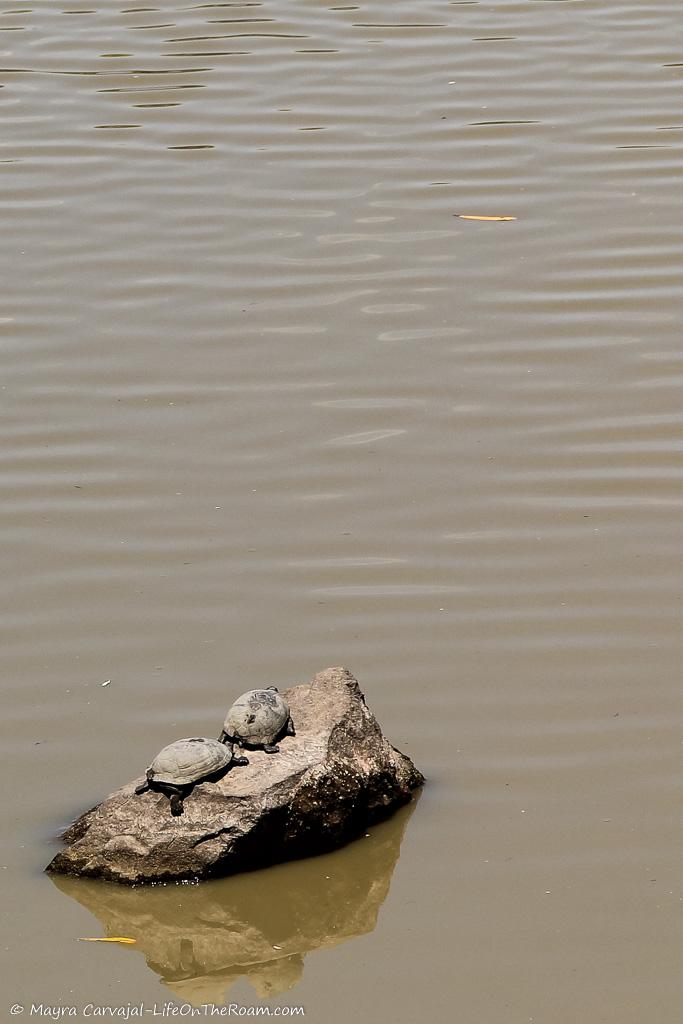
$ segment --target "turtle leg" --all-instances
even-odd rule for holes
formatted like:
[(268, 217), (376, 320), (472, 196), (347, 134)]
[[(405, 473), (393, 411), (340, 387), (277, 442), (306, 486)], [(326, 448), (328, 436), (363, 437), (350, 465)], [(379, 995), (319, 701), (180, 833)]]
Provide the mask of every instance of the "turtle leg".
[(150, 790), (149, 780), (147, 780), (135, 788), (135, 794), (138, 795), (142, 794)]
[(293, 722), (291, 716), (290, 716), (287, 721), (285, 728), (285, 735), (291, 736), (295, 736), (296, 734)]
[(276, 744), (264, 744), (263, 750), (268, 753), (275, 753), (279, 752), (279, 746)]
[(170, 796), (170, 807), (172, 816), (179, 816), (184, 813), (183, 798), (183, 793), (179, 791), (174, 791)]
[(233, 746), (243, 746), (243, 740), (239, 737), (231, 736), (223, 729), (219, 737), (219, 742), (233, 744)]
[(249, 762), (247, 758), (243, 756), (239, 756), (237, 757), (233, 757), (231, 764), (231, 767), (235, 765), (240, 766), (245, 766), (249, 764)]

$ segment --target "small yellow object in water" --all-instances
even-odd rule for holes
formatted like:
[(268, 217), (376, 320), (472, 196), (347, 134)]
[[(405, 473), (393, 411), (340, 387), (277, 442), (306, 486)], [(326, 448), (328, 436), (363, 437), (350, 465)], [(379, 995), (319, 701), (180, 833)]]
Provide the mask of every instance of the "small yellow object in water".
[(136, 944), (136, 939), (128, 937), (82, 937), (77, 941), (98, 942), (105, 942), (128, 944)]
[(493, 216), (471, 215), (456, 214), (454, 216), (460, 219), (482, 221), (516, 221), (518, 217), (512, 216)]

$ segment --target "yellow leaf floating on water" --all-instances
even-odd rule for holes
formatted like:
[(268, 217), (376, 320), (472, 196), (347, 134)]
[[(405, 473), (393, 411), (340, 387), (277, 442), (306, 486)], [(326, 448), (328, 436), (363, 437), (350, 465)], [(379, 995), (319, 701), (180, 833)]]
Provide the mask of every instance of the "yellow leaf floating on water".
[(78, 941), (97, 942), (131, 944), (136, 944), (136, 939), (128, 937), (81, 937)]
[(518, 217), (512, 216), (494, 216), (470, 215), (456, 214), (454, 216), (460, 219), (482, 221), (516, 221)]

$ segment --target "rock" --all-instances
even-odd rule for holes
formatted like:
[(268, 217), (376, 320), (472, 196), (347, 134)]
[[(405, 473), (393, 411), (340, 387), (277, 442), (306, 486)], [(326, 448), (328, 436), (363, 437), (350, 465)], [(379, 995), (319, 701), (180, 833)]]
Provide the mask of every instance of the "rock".
[[(52, 875), (55, 886), (95, 915), (103, 935), (133, 937), (137, 944), (124, 947), (122, 955), (140, 957), (179, 1002), (199, 1006), (210, 1003), (222, 1005), (230, 988), (240, 979), (246, 979), (261, 999), (273, 999), (296, 985), (305, 969), (305, 959), (311, 951), (328, 949), (373, 931), (389, 888), (406, 826), (415, 806), (415, 800), (357, 841), (327, 856), (289, 862), (266, 872), (252, 872), (201, 885), (131, 887), (100, 884), (96, 881)], [(99, 935), (95, 929), (82, 934)]]
[(385, 739), (352, 674), (343, 668), (330, 668), (318, 674), (310, 683), (295, 686), (282, 694), (289, 704), (298, 735), (282, 739), (278, 755), (249, 750), (249, 766), (232, 768), (218, 783), (198, 784), (186, 802), (183, 816), (172, 818), (166, 796), (152, 792), (135, 796), (134, 789), (143, 779), (133, 780), (75, 821), (62, 837), (68, 846), (54, 857), (47, 870), (56, 873), (94, 877), (127, 884), (209, 878), (321, 853), (342, 845), (410, 799), (411, 791), (425, 781), (412, 762)]

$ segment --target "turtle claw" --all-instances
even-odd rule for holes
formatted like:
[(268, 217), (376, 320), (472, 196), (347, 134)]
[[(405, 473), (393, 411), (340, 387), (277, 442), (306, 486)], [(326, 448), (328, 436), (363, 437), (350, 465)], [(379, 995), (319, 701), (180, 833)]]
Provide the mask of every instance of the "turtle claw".
[(249, 760), (245, 756), (240, 756), (233, 759), (232, 764), (239, 766), (246, 766), (249, 764)]

